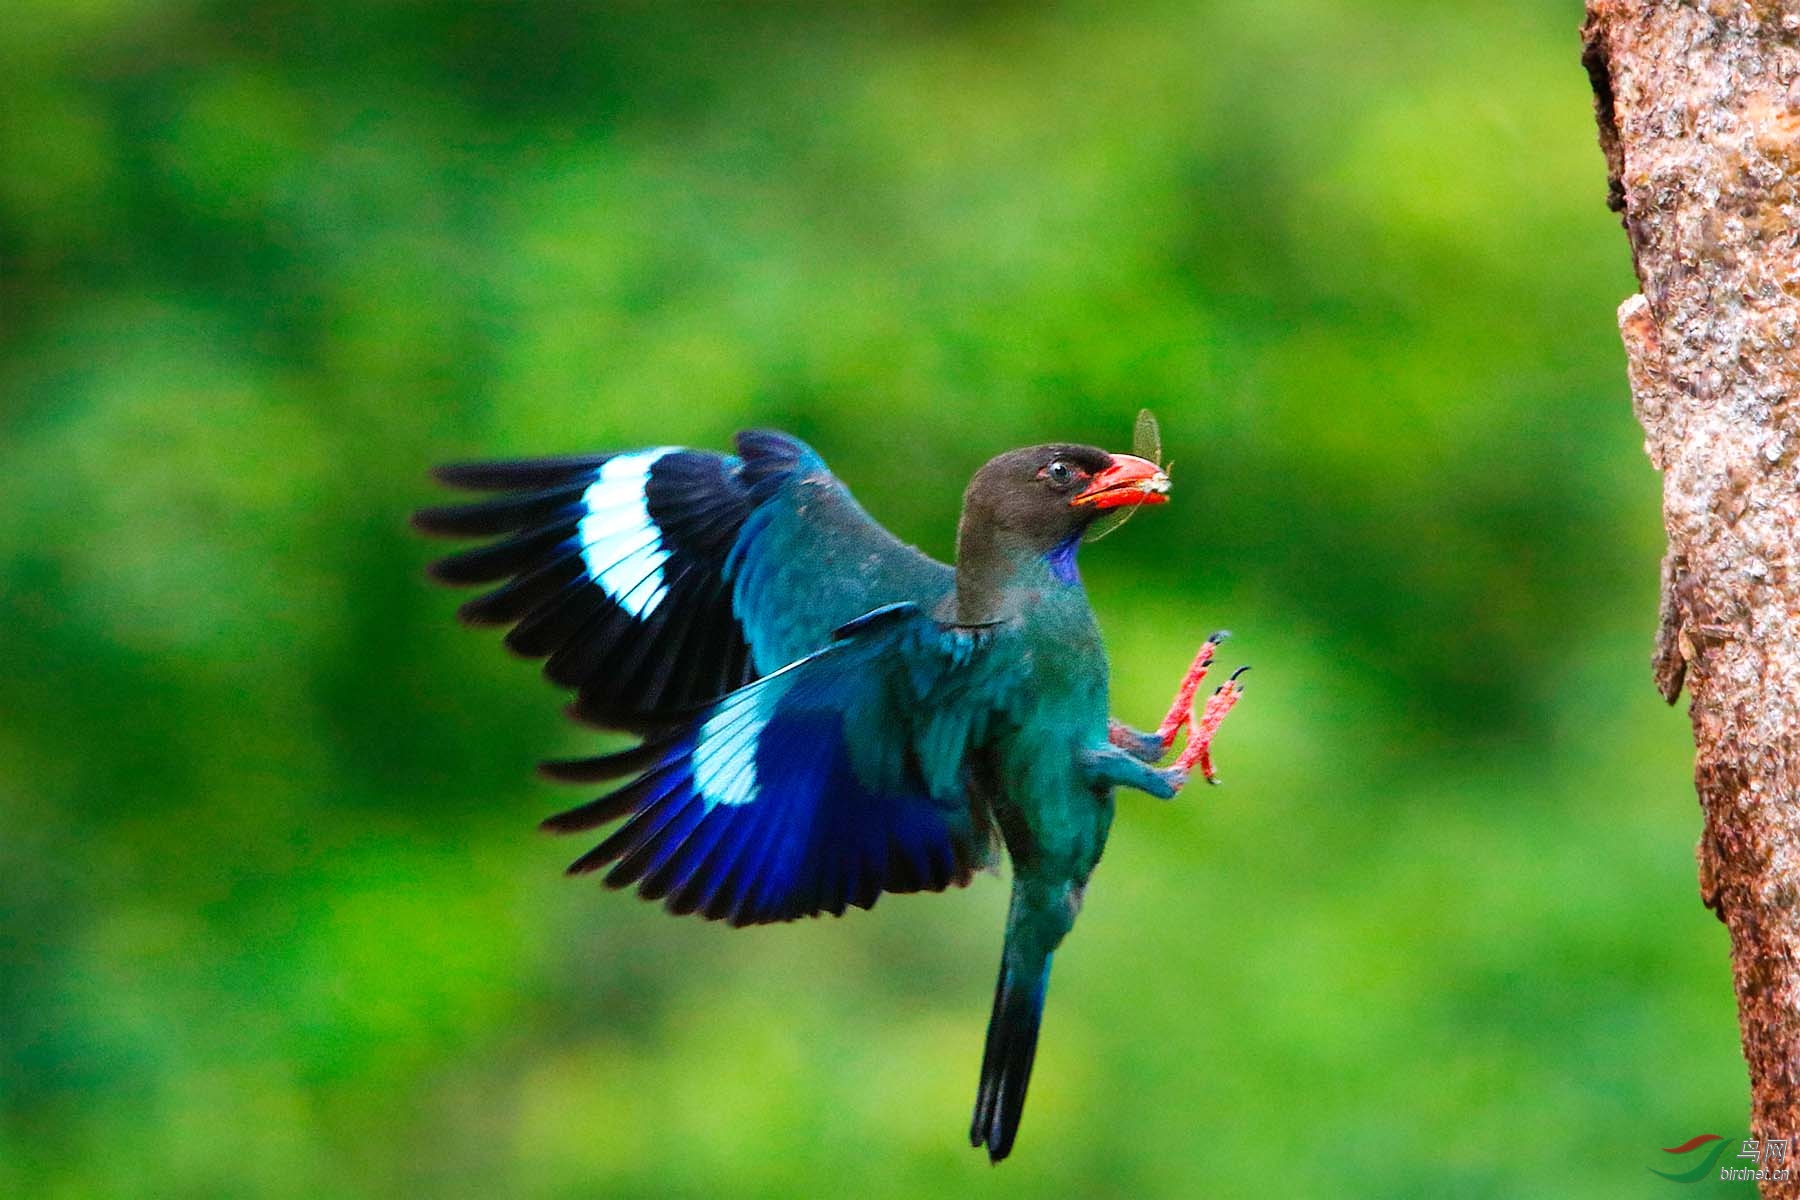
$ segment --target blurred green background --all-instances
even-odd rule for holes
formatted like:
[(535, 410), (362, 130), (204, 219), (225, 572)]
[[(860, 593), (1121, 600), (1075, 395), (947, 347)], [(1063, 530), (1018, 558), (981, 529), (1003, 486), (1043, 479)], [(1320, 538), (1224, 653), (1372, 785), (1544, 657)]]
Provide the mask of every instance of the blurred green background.
[[(21, 0), (0, 31), (0, 1194), (40, 1196), (1623, 1196), (1671, 1189), (1646, 1171), (1697, 1132), (1741, 1137), (1747, 1119), (1724, 933), (1696, 899), (1689, 739), (1647, 675), (1660, 537), (1657, 484), (1630, 413), (1612, 312), (1634, 285), (1605, 189), (1571, 3), (1421, 4), (1384, 0), (1068, 7), (399, 5)], [(579, 797), (533, 780), (532, 761), (601, 745), (559, 719), (557, 694), (421, 580), (433, 552), (403, 528), (437, 460), (669, 443), (721, 447), (735, 428), (773, 424), (808, 438), (892, 529), (947, 556), (963, 481), (992, 452), (1054, 437), (1126, 446), (1140, 405), (1161, 415), (1177, 500), (1083, 555), (1114, 660), (1117, 711), (1149, 724), (1208, 629), (1236, 629), (1225, 659), (1257, 666), (1218, 751), (1227, 786), (1164, 805), (1130, 793), (1056, 980), (1020, 1149), (997, 1171), (964, 1144), (1006, 897), (1002, 878), (825, 922), (733, 933), (558, 875), (578, 847), (537, 836), (534, 821)]]

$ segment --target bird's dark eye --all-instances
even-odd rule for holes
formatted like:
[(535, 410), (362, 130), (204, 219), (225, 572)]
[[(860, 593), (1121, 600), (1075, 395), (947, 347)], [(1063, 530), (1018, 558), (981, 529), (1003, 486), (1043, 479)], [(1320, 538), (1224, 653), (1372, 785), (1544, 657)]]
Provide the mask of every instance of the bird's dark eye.
[(1073, 485), (1081, 477), (1081, 472), (1067, 461), (1059, 459), (1051, 462), (1040, 473), (1040, 477), (1046, 479), (1051, 485), (1059, 490), (1063, 490)]

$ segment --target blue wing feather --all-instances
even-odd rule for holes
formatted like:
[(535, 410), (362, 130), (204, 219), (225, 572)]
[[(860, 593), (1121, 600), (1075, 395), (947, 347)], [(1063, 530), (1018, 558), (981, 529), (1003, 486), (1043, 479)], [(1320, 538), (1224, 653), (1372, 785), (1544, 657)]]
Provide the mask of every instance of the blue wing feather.
[(670, 908), (744, 925), (872, 906), (880, 893), (936, 890), (966, 882), (986, 853), (954, 761), (922, 769), (921, 750), (939, 757), (967, 752), (941, 729), (971, 727), (940, 710), (934, 689), (968, 667), (970, 633), (942, 629), (908, 605), (857, 625), (841, 640), (706, 707), (686, 724), (649, 746), (602, 759), (548, 766), (560, 778), (600, 778), (640, 768), (641, 774), (613, 793), (545, 823), (556, 830), (586, 829), (624, 816), (624, 823), (570, 868), (579, 873), (611, 866), (604, 881), (615, 888), (635, 885), (645, 898), (666, 898)]

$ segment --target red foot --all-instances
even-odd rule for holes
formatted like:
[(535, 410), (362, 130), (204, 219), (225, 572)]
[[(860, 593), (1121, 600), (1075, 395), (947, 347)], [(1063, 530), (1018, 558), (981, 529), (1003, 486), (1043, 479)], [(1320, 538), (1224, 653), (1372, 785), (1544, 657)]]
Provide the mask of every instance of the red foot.
[(1210, 755), (1211, 744), (1220, 725), (1241, 697), (1244, 687), (1238, 680), (1249, 667), (1239, 667), (1225, 684), (1215, 690), (1200, 711), (1189, 710), (1189, 740), (1174, 766), (1189, 772), (1197, 764), (1209, 784), (1217, 784), (1219, 780)]
[(1156, 731), (1165, 751), (1171, 748), (1180, 729), (1191, 722), (1194, 697), (1214, 658), (1217, 648), (1230, 634), (1222, 630), (1211, 635), (1200, 647), (1179, 688), (1168, 712)]

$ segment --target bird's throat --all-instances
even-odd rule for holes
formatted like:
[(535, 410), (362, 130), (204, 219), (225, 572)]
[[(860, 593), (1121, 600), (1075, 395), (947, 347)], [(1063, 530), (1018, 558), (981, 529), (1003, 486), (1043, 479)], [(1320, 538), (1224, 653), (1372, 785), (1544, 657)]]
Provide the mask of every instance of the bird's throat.
[(961, 625), (977, 625), (1003, 620), (1014, 614), (1022, 592), (1041, 592), (1048, 587), (1078, 585), (1076, 558), (1081, 536), (1075, 534), (1045, 551), (1032, 548), (1012, 538), (969, 529), (966, 524), (959, 541), (956, 569), (956, 622)]

